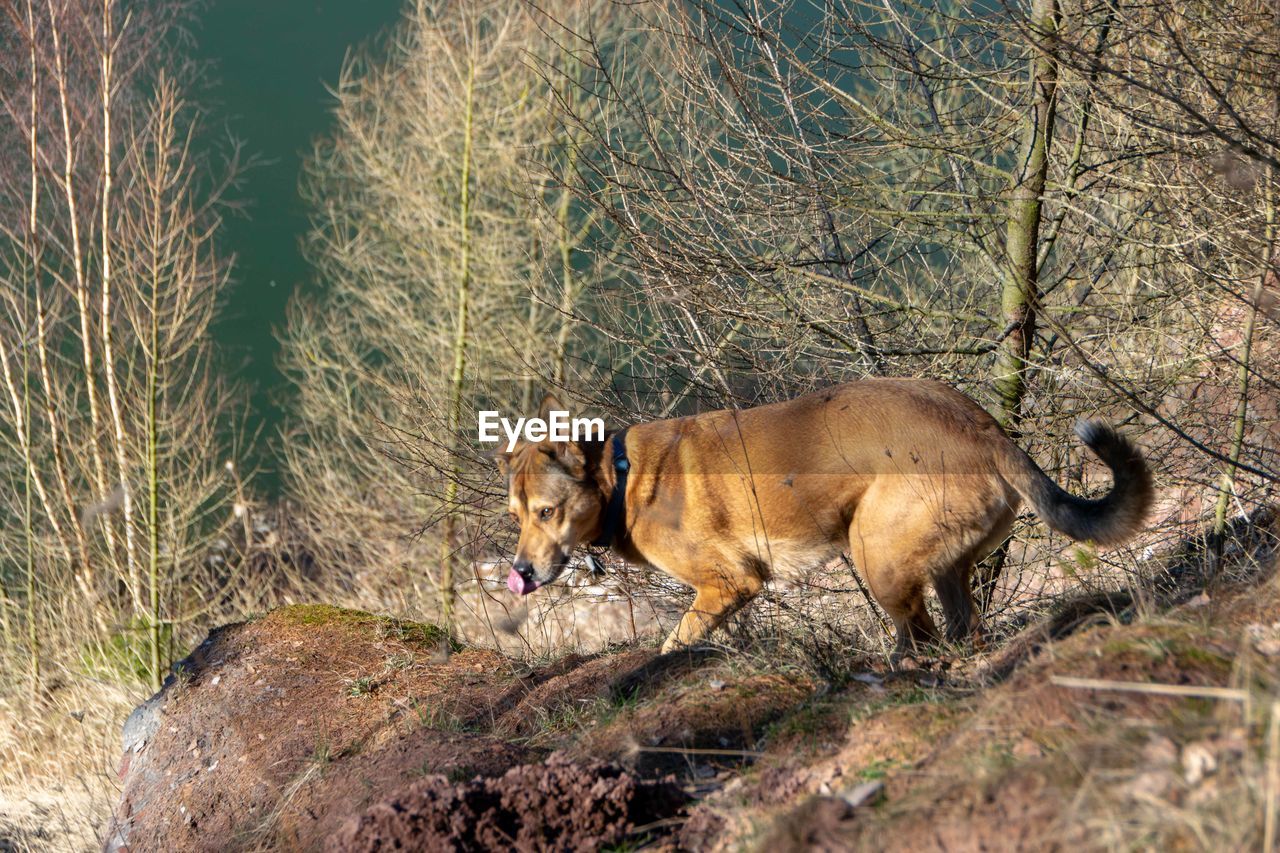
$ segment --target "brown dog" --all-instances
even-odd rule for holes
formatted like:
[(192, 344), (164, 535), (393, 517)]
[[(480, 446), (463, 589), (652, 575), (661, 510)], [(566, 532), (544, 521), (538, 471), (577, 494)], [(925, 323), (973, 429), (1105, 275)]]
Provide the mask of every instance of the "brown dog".
[[(744, 410), (726, 410), (636, 425), (597, 442), (523, 442), (496, 457), (508, 482), (509, 510), (521, 529), (509, 586), (522, 595), (557, 578), (577, 545), (606, 544), (630, 562), (654, 566), (695, 588), (694, 603), (662, 647), (665, 652), (700, 640), (758, 592), (769, 578), (812, 567), (846, 550), (897, 627), (896, 658), (939, 635), (923, 601), (927, 585), (935, 587), (946, 617), (949, 640), (968, 638), (978, 625), (969, 582), (974, 563), (994, 550), (1007, 535), (1022, 499), (1053, 529), (1073, 539), (1106, 545), (1122, 542), (1138, 531), (1153, 501), (1150, 469), (1134, 446), (1100, 421), (1080, 422), (1076, 433), (1110, 467), (1115, 484), (1108, 495), (1093, 501), (1066, 494), (1006, 436), (993, 418), (973, 401), (948, 385), (924, 380), (868, 378), (781, 403)], [(541, 416), (564, 408), (550, 396), (543, 402)]]

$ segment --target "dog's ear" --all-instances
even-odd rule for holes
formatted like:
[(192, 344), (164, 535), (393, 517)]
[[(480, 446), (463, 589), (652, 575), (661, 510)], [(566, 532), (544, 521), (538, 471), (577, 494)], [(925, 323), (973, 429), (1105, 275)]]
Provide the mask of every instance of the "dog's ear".
[(505, 480), (509, 475), (512, 453), (500, 447), (493, 450), (489, 453), (490, 458), (494, 461), (498, 469), (500, 476)]
[(569, 412), (568, 407), (553, 393), (548, 393), (542, 400), (537, 417), (542, 420), (549, 423), (552, 411), (562, 411)]
[(571, 441), (556, 441), (551, 443), (554, 449), (556, 459), (574, 479), (581, 479), (585, 476), (587, 459), (584, 452), (577, 442)]

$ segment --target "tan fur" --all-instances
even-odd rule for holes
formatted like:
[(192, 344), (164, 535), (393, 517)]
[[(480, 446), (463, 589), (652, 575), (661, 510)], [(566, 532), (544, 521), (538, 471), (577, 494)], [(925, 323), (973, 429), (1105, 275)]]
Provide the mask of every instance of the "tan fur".
[[(1012, 443), (989, 414), (963, 394), (943, 384), (924, 380), (872, 379), (848, 383), (785, 402), (744, 410), (726, 410), (633, 426), (624, 436), (631, 469), (626, 491), (625, 525), (615, 548), (626, 560), (656, 567), (694, 588), (694, 603), (664, 644), (665, 651), (699, 641), (757, 593), (769, 578), (815, 565), (846, 550), (897, 628), (896, 656), (939, 636), (923, 600), (928, 586), (938, 591), (951, 639), (964, 639), (978, 627), (969, 585), (972, 567), (1005, 539), (1023, 498), (1060, 532), (1110, 544), (1137, 532), (1151, 502), (1151, 480), (1145, 464), (1131, 445), (1101, 424), (1085, 424), (1080, 434), (1112, 468), (1116, 484), (1109, 496), (1090, 502), (1063, 493)], [(599, 536), (614, 476), (609, 442), (523, 444), (498, 459), (508, 476), (510, 511), (521, 527), (516, 559), (544, 583), (556, 579), (574, 548)], [(549, 397), (542, 409), (562, 408)], [(542, 508), (551, 507), (552, 518), (541, 519)]]

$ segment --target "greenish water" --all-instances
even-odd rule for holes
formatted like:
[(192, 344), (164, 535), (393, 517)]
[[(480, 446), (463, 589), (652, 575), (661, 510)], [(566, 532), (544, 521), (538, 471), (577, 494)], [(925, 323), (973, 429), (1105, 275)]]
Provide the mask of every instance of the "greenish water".
[(286, 303), (295, 291), (314, 294), (318, 290), (298, 245), (307, 228), (307, 211), (298, 194), (299, 167), (314, 138), (328, 130), (331, 101), (325, 87), (336, 82), (346, 51), (388, 30), (399, 19), (400, 0), (208, 0), (195, 29), (200, 59), (213, 62), (209, 90), (203, 93), (217, 132), (228, 130), (245, 143), (245, 152), (266, 161), (246, 174), (234, 196), (246, 204), (245, 214), (229, 221), (222, 235), (222, 250), (236, 255), (235, 280), (214, 333), (229, 373), (251, 388), (248, 431), (262, 434), (251, 462), (264, 467), (261, 486), (273, 492), (278, 486), (272, 451), (288, 400), (278, 368), (276, 331), (284, 325)]

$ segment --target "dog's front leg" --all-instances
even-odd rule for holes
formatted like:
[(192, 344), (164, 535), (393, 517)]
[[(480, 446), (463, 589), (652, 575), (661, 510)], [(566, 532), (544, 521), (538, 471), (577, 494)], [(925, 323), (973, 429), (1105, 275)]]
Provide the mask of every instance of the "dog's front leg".
[(699, 642), (757, 594), (763, 586), (763, 581), (749, 576), (736, 579), (731, 583), (718, 583), (697, 588), (695, 598), (690, 608), (663, 644), (662, 652), (667, 653)]

